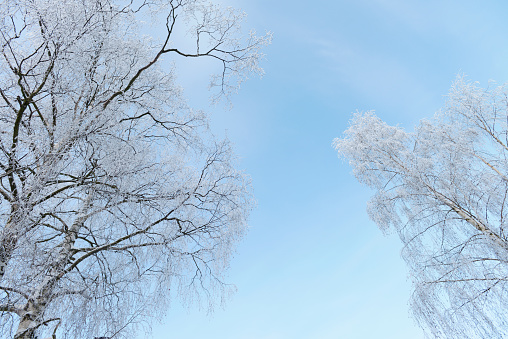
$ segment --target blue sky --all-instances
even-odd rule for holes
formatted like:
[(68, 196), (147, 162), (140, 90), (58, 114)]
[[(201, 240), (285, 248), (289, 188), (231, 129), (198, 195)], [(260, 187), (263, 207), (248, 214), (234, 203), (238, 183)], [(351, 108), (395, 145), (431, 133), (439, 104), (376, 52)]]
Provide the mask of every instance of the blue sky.
[(339, 160), (330, 143), (347, 128), (352, 111), (373, 109), (390, 124), (398, 124), (409, 130), (422, 118), (431, 116), (443, 105), (447, 91), (457, 74), (464, 74), (486, 86), (489, 79), (502, 83), (508, 80), (508, 3), (504, 1), (466, 1), (354, 0), (349, 1), (223, 0), (223, 4), (242, 9), (249, 14), (244, 27), (274, 33), (273, 44), (265, 49), (265, 77), (245, 82), (239, 94), (233, 97), (234, 109), (228, 110), (221, 106), (209, 107), (207, 101), (205, 67), (181, 64), (180, 77), (192, 106), (211, 111), (211, 126), (217, 135), (225, 134), (233, 141), (243, 169), (251, 175), (258, 205), (251, 218), (251, 229), (240, 245), (232, 262), (228, 281), (235, 283), (238, 291), (222, 310), (219, 306), (211, 316), (196, 306), (184, 308), (175, 299), (162, 324), (154, 326), (154, 338), (206, 339), (298, 339), (423, 338), (423, 333), (408, 316), (408, 301), (411, 291), (404, 263), (399, 254), (402, 245), (395, 235), (384, 236), (366, 216), (365, 207), (371, 192), (356, 182), (346, 162)]

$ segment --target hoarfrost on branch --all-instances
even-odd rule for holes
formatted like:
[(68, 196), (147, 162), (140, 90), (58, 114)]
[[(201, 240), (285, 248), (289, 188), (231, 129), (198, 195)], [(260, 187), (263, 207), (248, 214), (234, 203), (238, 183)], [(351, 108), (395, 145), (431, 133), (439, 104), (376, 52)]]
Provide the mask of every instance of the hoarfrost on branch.
[(421, 120), (413, 134), (385, 123), (372, 112), (356, 113), (343, 138), (336, 138), (334, 144), (340, 155), (348, 160), (357, 179), (374, 189), (376, 193), (368, 205), (368, 213), (383, 231), (396, 230), (404, 245), (402, 254), (408, 264), (414, 287), (411, 308), (416, 320), (436, 338), (504, 338), (508, 333), (507, 317), (508, 313), (508, 238), (507, 231), (508, 203), (508, 87), (492, 85), (487, 89), (480, 88), (477, 84), (458, 77), (449, 94), (447, 105), (430, 120)]
[[(215, 98), (226, 97), (250, 74), (260, 73), (261, 48), (270, 41), (270, 36), (258, 37), (252, 33), (243, 40), (239, 26), (244, 15), (232, 9), (224, 9), (200, 0), (131, 1), (84, 0), (7, 0), (0, 4), (0, 334), (18, 339), (57, 335), (61, 338), (84, 338), (97, 336), (122, 337), (149, 318), (164, 313), (171, 295), (201, 298), (207, 303), (227, 296), (231, 288), (222, 280), (235, 244), (244, 234), (252, 200), (248, 178), (235, 168), (235, 158), (227, 140), (215, 140), (207, 128), (207, 115), (189, 107), (176, 80), (175, 69), (168, 66), (173, 58), (209, 58), (218, 62), (222, 72), (213, 78)], [(139, 30), (146, 17), (159, 23), (164, 34), (160, 42), (141, 35)], [(193, 49), (180, 49), (174, 39), (176, 32), (190, 32), (186, 39), (193, 39)]]

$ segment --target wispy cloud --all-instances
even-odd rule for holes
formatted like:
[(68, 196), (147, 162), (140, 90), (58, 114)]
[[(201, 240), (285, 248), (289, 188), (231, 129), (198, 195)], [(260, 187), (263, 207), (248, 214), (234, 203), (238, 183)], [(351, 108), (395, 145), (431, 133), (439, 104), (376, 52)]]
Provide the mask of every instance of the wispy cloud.
[(411, 65), (384, 51), (370, 50), (360, 44), (342, 39), (333, 39), (319, 38), (314, 41), (317, 56), (321, 59), (324, 66), (338, 78), (343, 84), (371, 102), (408, 109), (417, 106), (421, 107), (432, 95), (431, 91), (427, 89), (426, 80), (421, 78), (419, 69), (408, 67)]

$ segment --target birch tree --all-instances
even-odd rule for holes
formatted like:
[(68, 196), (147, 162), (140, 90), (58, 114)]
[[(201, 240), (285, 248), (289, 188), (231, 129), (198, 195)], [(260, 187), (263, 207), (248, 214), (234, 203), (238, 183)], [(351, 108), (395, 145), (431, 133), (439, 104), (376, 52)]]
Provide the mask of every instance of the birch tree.
[(333, 141), (340, 156), (347, 158), (357, 179), (375, 190), (375, 194), (368, 204), (368, 214), (383, 231), (396, 230), (403, 244), (402, 255), (407, 262), (414, 289), (410, 305), (413, 314), (418, 323), (435, 338), (505, 338), (508, 334), (508, 238), (507, 234), (508, 192), (508, 89), (506, 85), (484, 89), (459, 77), (451, 88), (446, 106), (430, 120), (422, 120), (412, 133), (385, 123), (372, 112), (356, 113), (343, 138)]
[[(227, 296), (231, 289), (223, 280), (234, 245), (244, 234), (252, 200), (248, 178), (235, 167), (235, 158), (228, 141), (215, 139), (207, 129), (207, 115), (188, 106), (177, 82), (175, 68), (171, 66), (175, 58), (208, 58), (216, 61), (221, 71), (211, 79), (216, 98), (227, 97), (251, 74), (262, 73), (259, 63), (262, 56), (260, 49), (269, 42), (271, 36), (241, 35), (240, 25), (244, 14), (199, 0), (118, 0), (8, 0), (0, 2), (0, 330), (1, 337), (28, 338), (64, 338), (123, 337), (166, 309), (171, 296), (199, 298), (206, 304)], [(139, 30), (147, 25), (147, 20), (157, 23), (163, 38), (143, 36)], [(177, 46), (184, 36), (187, 49)]]

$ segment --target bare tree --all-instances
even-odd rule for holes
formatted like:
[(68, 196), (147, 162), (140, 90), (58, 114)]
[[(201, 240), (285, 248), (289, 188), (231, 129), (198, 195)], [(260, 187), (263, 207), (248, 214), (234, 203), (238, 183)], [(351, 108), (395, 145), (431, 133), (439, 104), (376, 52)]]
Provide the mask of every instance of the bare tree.
[(507, 317), (508, 313), (508, 239), (507, 234), (508, 158), (508, 89), (504, 86), (484, 89), (459, 77), (451, 89), (446, 106), (431, 120), (422, 120), (413, 133), (408, 133), (401, 128), (387, 125), (371, 112), (355, 115), (344, 138), (334, 140), (340, 155), (348, 159), (358, 180), (375, 189), (376, 193), (368, 205), (369, 214), (382, 230), (396, 229), (404, 245), (402, 254), (408, 264), (415, 289), (411, 301), (411, 309), (418, 323), (436, 338), (504, 338), (508, 333)]
[[(176, 81), (174, 67), (158, 65), (162, 59), (180, 57), (212, 58), (220, 64), (221, 72), (211, 80), (217, 97), (225, 97), (252, 73), (260, 73), (260, 48), (270, 42), (270, 35), (259, 38), (253, 34), (242, 40), (239, 26), (244, 14), (196, 0), (139, 1), (79, 0), (8, 0), (0, 3), (1, 62), (0, 67), (0, 329), (1, 337), (37, 338), (43, 335), (63, 338), (124, 337), (125, 329), (132, 331), (166, 309), (171, 295), (197, 297), (211, 303), (218, 296), (225, 297), (231, 288), (223, 282), (223, 275), (235, 244), (245, 232), (247, 219), (252, 203), (249, 182), (243, 173), (235, 169), (235, 159), (228, 141), (214, 140), (207, 128), (207, 115), (188, 106)], [(147, 18), (161, 23), (164, 34), (161, 42), (139, 34), (141, 20)], [(193, 42), (193, 50), (181, 50), (174, 41), (175, 33), (184, 31)]]

